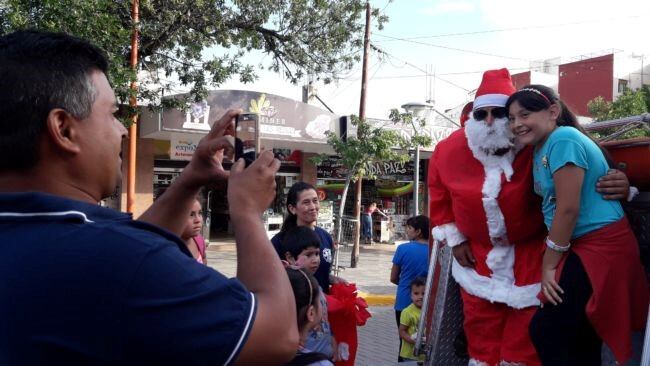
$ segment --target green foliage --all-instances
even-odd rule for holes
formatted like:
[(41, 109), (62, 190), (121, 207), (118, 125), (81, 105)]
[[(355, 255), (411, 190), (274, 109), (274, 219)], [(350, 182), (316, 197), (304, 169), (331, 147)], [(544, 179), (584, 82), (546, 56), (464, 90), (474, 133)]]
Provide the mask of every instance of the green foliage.
[(627, 90), (612, 103), (612, 108), (609, 115), (610, 119), (614, 119), (643, 114), (648, 111), (646, 105), (644, 91), (640, 89), (639, 90), (633, 91)]
[[(138, 72), (147, 74), (151, 82), (139, 86), (138, 99), (142, 101), (158, 101), (161, 94), (162, 79), (176, 77), (184, 87), (189, 87), (191, 100), (202, 100), (210, 87), (215, 87), (237, 75), (242, 82), (250, 82), (256, 79), (256, 70), (263, 67), (281, 73), (296, 84), (306, 74), (321, 78), (327, 83), (349, 69), (359, 60), (365, 17), (365, 0), (287, 0), (265, 1), (241, 0), (226, 1), (220, 0), (140, 0)], [(129, 86), (135, 75), (129, 65), (132, 23), (130, 0), (2, 0), (0, 4), (0, 32), (4, 34), (18, 29), (31, 28), (66, 32), (90, 40), (106, 51), (111, 65), (109, 78), (121, 103), (129, 99)], [(270, 55), (267, 65), (249, 65), (241, 62), (241, 56), (255, 49)], [(377, 24), (380, 28), (387, 19), (374, 9)], [(177, 107), (186, 104), (187, 100), (176, 99), (165, 102)], [(217, 54), (208, 58), (205, 49), (215, 49)]]
[[(336, 154), (341, 160), (341, 162), (348, 170), (352, 180), (364, 178), (372, 179), (376, 178), (367, 167), (370, 164), (379, 161), (395, 161), (404, 162), (409, 159), (408, 149), (410, 145), (397, 131), (383, 129), (380, 127), (375, 127), (366, 121), (359, 118), (355, 115), (351, 116), (352, 123), (357, 129), (357, 136), (348, 136), (346, 141), (339, 137), (334, 133), (328, 132), (328, 144), (332, 147)], [(323, 156), (317, 156), (311, 159), (314, 164), (318, 164), (323, 160)]]
[(638, 115), (648, 112), (648, 106), (650, 103), (650, 98), (646, 87), (645, 89), (627, 90), (622, 94), (613, 102), (607, 102), (600, 96), (588, 102), (588, 109), (595, 121), (599, 121), (615, 119)]
[[(610, 120), (639, 115), (646, 113), (650, 110), (650, 91), (646, 85), (642, 88), (634, 91), (628, 89), (613, 102), (607, 102), (600, 96), (592, 100), (588, 104), (588, 109), (595, 121), (601, 121)], [(640, 127), (631, 130), (620, 135), (616, 139), (624, 139), (640, 137), (650, 137), (650, 131), (644, 128)], [(619, 130), (613, 127), (609, 129), (603, 129), (590, 132), (593, 137), (597, 139), (603, 138)]]
[(611, 105), (612, 103), (605, 100), (602, 96), (599, 96), (588, 102), (587, 106), (589, 113), (594, 119), (594, 121), (600, 121), (607, 120), (612, 107)]
[(405, 113), (401, 113), (399, 110), (395, 108), (391, 110), (389, 117), (395, 124), (402, 124), (411, 127), (413, 134), (410, 143), (409, 147), (414, 149), (417, 147), (427, 147), (431, 145), (433, 141), (430, 135), (420, 134), (421, 130), (426, 127), (426, 120), (422, 119), (417, 119), (409, 112)]

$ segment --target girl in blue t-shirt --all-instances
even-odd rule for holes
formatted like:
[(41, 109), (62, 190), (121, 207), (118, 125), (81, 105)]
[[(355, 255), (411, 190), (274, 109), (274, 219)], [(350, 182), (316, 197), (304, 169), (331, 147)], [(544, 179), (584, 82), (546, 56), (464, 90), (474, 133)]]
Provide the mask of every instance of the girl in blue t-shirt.
[(598, 178), (606, 174), (609, 168), (604, 152), (582, 129), (575, 116), (550, 88), (540, 85), (528, 85), (510, 96), (507, 102), (511, 129), (518, 143), (535, 146), (533, 160), (534, 191), (542, 198), (542, 209), (548, 230), (542, 268), (540, 300), (549, 303), (537, 311), (530, 324), (531, 337), (543, 365), (600, 365), (601, 345), (604, 340), (621, 364), (631, 357), (631, 331), (644, 326), (648, 303), (645, 276), (640, 263), (638, 246), (619, 202), (604, 199), (595, 191)]
[[(428, 270), (428, 259), (429, 251), (428, 247), (429, 231), (429, 218), (420, 214), (419, 216), (410, 217), (406, 222), (406, 234), (409, 242), (399, 245), (394, 255), (390, 278), (391, 283), (398, 285), (394, 309), (396, 317), (397, 326), (399, 329), (400, 323), (400, 318), (402, 310), (411, 304), (411, 283), (415, 278), (420, 277), (426, 278)], [(400, 337), (400, 350), (402, 341)], [(399, 361), (403, 361), (400, 355)]]

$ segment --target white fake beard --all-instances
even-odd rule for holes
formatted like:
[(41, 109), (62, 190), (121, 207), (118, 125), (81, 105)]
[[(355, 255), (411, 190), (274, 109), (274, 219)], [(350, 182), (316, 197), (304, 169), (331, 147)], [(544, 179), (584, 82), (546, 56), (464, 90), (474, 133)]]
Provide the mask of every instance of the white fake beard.
[(499, 150), (516, 148), (516, 150), (519, 150), (515, 143), (515, 137), (508, 125), (508, 118), (496, 119), (489, 127), (484, 121), (477, 121), (471, 118), (465, 123), (465, 130), (470, 148), (474, 149), (478, 148), (485, 154), (492, 155)]

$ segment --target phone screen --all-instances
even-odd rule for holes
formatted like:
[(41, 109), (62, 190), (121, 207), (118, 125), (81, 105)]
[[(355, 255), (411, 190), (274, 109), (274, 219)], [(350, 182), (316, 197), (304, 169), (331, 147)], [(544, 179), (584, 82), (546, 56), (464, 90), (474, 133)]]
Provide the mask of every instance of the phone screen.
[(247, 167), (256, 159), (259, 151), (258, 148), (259, 140), (258, 127), (259, 129), (258, 123), (259, 119), (257, 114), (243, 114), (239, 115), (236, 121), (235, 144), (235, 159), (244, 158)]

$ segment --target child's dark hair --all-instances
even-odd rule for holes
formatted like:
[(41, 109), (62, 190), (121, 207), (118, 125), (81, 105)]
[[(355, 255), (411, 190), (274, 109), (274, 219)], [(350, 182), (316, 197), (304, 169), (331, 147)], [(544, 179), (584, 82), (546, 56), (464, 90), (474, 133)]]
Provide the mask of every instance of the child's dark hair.
[(412, 280), (410, 284), (410, 287), (411, 291), (414, 287), (421, 286), (425, 286), (426, 282), (426, 279), (420, 275)]
[(311, 247), (320, 248), (320, 240), (315, 231), (308, 227), (302, 226), (297, 226), (285, 233), (280, 248), (283, 260), (285, 253), (289, 252), (294, 259), (295, 259), (306, 249)]
[(558, 126), (567, 126), (575, 128), (596, 143), (603, 153), (610, 167), (615, 167), (610, 154), (597, 143), (586, 131), (579, 123), (573, 112), (561, 101), (556, 93), (550, 88), (546, 86), (537, 84), (532, 84), (523, 87), (509, 97), (505, 106), (507, 111), (513, 102), (517, 102), (525, 109), (532, 112), (537, 112), (548, 109), (552, 104), (557, 104), (561, 110), (556, 122)]
[(300, 193), (306, 190), (316, 190), (315, 187), (310, 184), (303, 182), (295, 182), (290, 188), (286, 199), (287, 215), (285, 218), (280, 231), (280, 234), (283, 235), (287, 232), (293, 228), (297, 227), (297, 216), (290, 211), (289, 208), (290, 205), (294, 207), (297, 205)]
[(298, 328), (301, 328), (308, 322), (307, 313), (309, 305), (318, 306), (317, 302), (319, 298), (319, 293), (320, 289), (317, 281), (312, 275), (300, 269), (287, 268), (286, 271), (294, 294), (296, 306)]
[(422, 238), (428, 240), (429, 238), (429, 220), (427, 216), (421, 215), (411, 217), (406, 221), (406, 225), (410, 226), (416, 230), (420, 230), (420, 234)]

